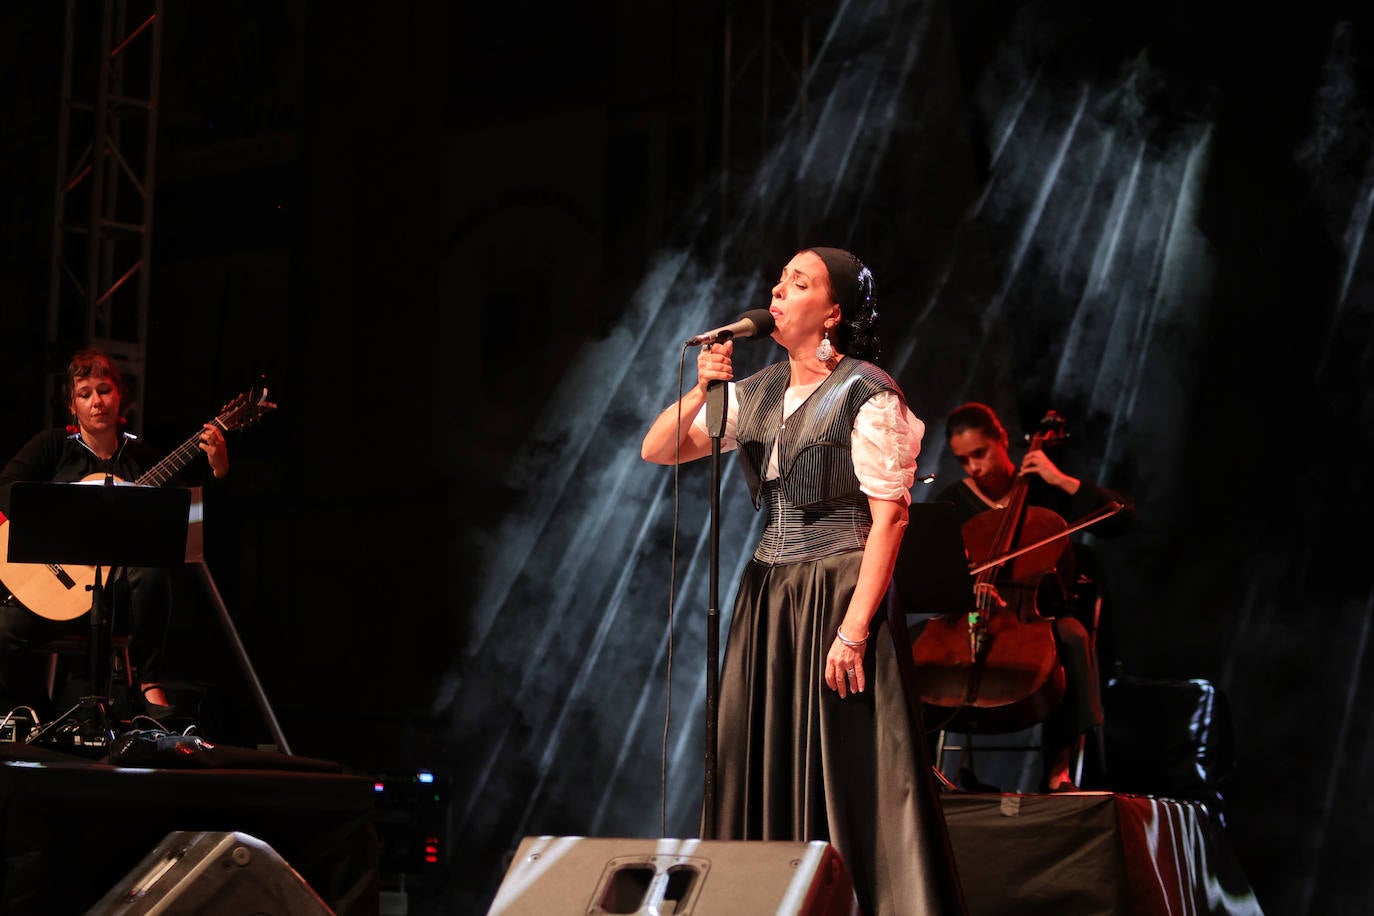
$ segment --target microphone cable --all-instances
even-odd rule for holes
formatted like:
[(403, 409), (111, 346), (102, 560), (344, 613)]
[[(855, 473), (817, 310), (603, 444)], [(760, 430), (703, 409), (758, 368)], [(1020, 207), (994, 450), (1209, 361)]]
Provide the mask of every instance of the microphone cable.
[(673, 505), (667, 616), (668, 620), (668, 638), (666, 658), (666, 687), (664, 724), (662, 736), (660, 774), (660, 837), (666, 837), (667, 778), (672, 700), (672, 680), (674, 649), (675, 617), (676, 564), (680, 503), (680, 488), (679, 481), (682, 428), (682, 407), (685, 358), (690, 344), (684, 344), (679, 358), (677, 411), (673, 474)]

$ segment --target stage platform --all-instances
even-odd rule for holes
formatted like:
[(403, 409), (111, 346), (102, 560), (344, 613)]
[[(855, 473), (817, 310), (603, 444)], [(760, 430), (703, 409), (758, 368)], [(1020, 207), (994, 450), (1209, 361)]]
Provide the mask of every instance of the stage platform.
[[(221, 747), (222, 754), (174, 766), (120, 767), (53, 750), (0, 741), (0, 912), (17, 916), (83, 914), (175, 831), (238, 832), (266, 842), (338, 916), (372, 916), (380, 911), (380, 845), (376, 830), (373, 778), (344, 772), (337, 764), (270, 752)], [(941, 797), (970, 916), (1022, 916), (1029, 913), (1082, 914), (1216, 914), (1256, 916), (1262, 912), (1221, 828), (1203, 803), (1106, 792), (1088, 792), (1047, 795), (950, 792)], [(561, 902), (584, 903), (601, 872), (600, 864), (568, 879), (579, 890)], [(734, 881), (724, 867), (718, 880)]]
[(273, 752), (221, 747), (218, 754), (179, 761), (173, 766), (119, 767), (62, 751), (0, 741), (0, 911), (10, 916), (82, 914), (116, 886), (173, 831), (240, 832), (268, 844), (338, 916), (372, 916), (378, 912), (380, 849), (373, 821), (373, 779), (344, 772), (337, 764)]
[(1202, 803), (1105, 792), (1049, 794), (986, 794), (955, 792), (942, 795), (942, 804), (970, 916), (1024, 916), (1028, 914), (1144, 916), (1210, 914), (1257, 916), (1262, 912), (1246, 877), (1237, 865), (1223, 831)]

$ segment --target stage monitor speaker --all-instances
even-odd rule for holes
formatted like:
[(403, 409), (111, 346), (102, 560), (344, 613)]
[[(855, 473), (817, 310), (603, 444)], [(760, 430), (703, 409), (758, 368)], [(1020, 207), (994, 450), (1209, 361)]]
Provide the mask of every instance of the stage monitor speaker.
[(714, 916), (850, 916), (859, 912), (849, 874), (837, 851), (827, 842), (721, 841), (690, 839), (623, 839), (540, 836), (523, 838), (487, 916), (593, 916), (597, 914), (646, 914)]
[(209, 916), (333, 916), (332, 911), (289, 864), (265, 842), (241, 832), (173, 831), (89, 911), (87, 916), (151, 916), (155, 914), (193, 914)]

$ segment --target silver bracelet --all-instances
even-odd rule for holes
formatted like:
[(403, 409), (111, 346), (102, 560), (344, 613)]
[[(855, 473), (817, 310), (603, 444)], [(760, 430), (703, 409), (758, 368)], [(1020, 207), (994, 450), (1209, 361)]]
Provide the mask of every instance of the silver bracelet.
[(837, 628), (836, 637), (842, 644), (851, 649), (859, 649), (868, 641), (866, 636), (859, 640), (851, 640), (846, 637)]

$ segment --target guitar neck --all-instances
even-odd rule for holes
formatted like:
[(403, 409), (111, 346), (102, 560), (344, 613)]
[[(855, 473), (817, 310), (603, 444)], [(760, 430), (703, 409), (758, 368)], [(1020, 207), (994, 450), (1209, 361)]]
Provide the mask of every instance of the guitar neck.
[(176, 449), (135, 480), (136, 485), (151, 486), (162, 486), (199, 454), (200, 429), (196, 431)]

